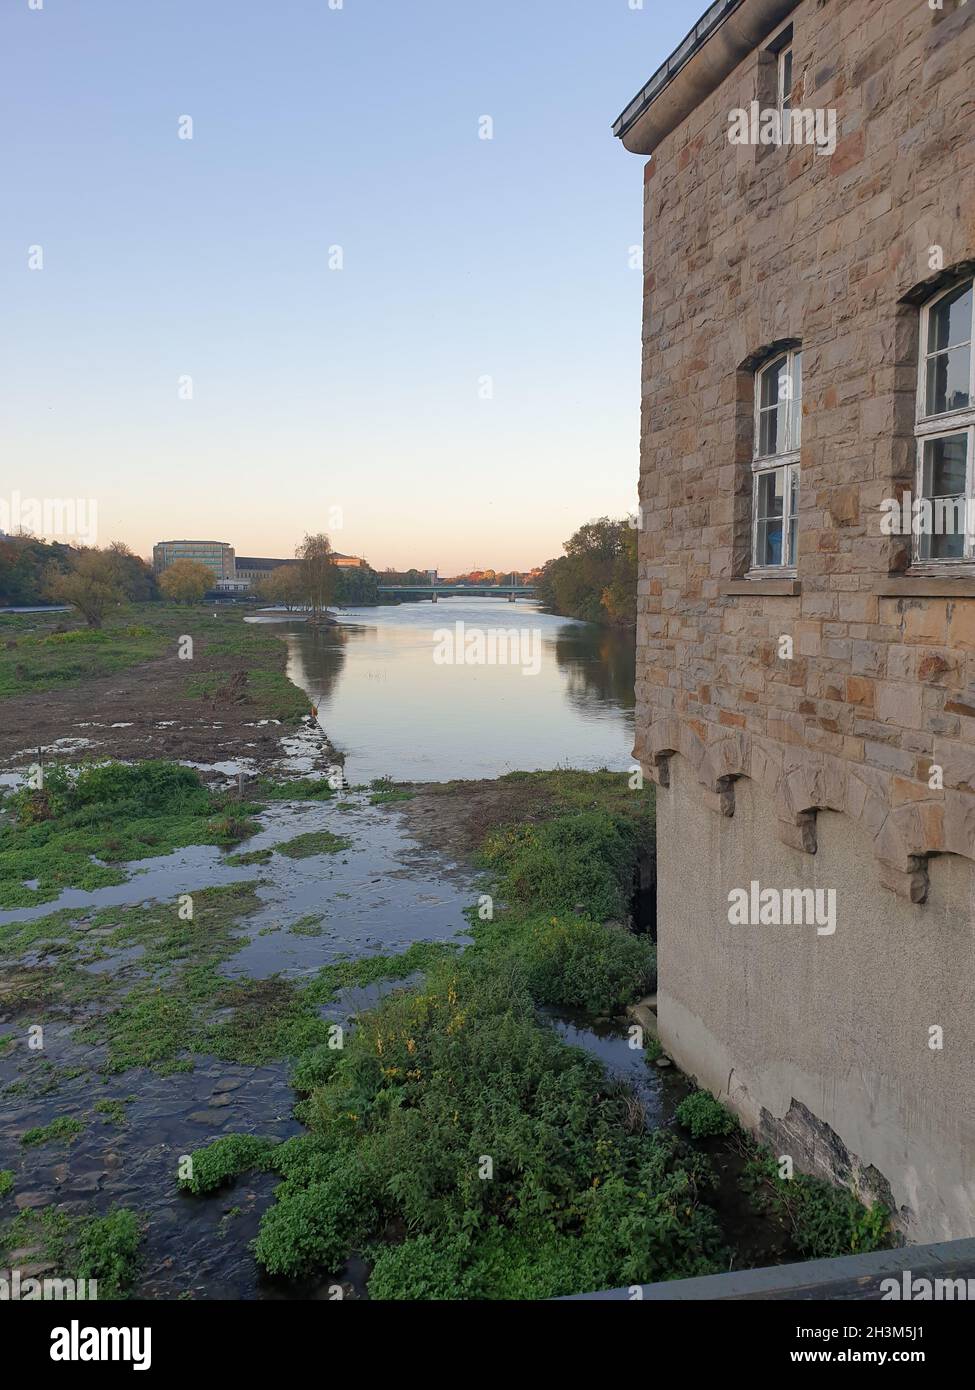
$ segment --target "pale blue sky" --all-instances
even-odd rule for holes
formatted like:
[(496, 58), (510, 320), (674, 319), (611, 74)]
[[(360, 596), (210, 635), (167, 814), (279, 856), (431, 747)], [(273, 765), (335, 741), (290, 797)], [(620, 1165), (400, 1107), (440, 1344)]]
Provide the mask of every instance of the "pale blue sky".
[[(101, 544), (120, 537), (145, 554), (155, 539), (198, 535), (231, 541), (241, 553), (289, 554), (305, 530), (328, 529), (337, 506), (345, 524), (331, 533), (337, 549), (366, 555), (373, 564), (436, 566), (445, 572), (489, 564), (523, 568), (547, 559), (582, 520), (635, 507), (638, 460), (640, 273), (628, 267), (629, 247), (641, 239), (642, 164), (612, 137), (611, 122), (706, 7), (612, 0), (347, 0), (336, 10), (325, 0), (49, 0), (4, 0), (0, 21), (2, 360), (2, 495), (96, 499)], [(28, 271), (28, 246), (43, 246), (44, 270)], [(478, 139), (480, 116), (493, 117), (494, 140)], [(344, 269), (329, 270), (329, 247), (343, 247)], [(193, 117), (193, 140), (177, 138), (182, 115)], [(193, 400), (177, 398), (182, 375), (192, 376)], [(479, 380), (493, 377), (494, 399), (479, 399)]]

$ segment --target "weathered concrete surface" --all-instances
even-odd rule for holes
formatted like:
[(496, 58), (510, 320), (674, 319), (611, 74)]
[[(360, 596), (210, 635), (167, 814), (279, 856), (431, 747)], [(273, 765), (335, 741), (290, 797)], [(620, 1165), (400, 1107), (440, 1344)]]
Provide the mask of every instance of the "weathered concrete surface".
[[(768, 832), (771, 808), (761, 788), (744, 778), (736, 783), (734, 817), (717, 816), (701, 799), (692, 772), (675, 757), (669, 787), (658, 791), (659, 899), (658, 942), (658, 1021), (661, 1042), (678, 1064), (734, 1109), (781, 1154), (792, 1154), (797, 1167), (848, 1183), (868, 1198), (894, 1202), (899, 1226), (910, 1240), (936, 1240), (975, 1235), (975, 1119), (972, 1036), (975, 1013), (975, 937), (972, 932), (973, 876), (968, 862), (950, 855), (931, 860), (929, 900), (921, 907), (880, 889), (875, 862), (861, 829), (842, 815), (820, 813), (817, 855), (791, 849)], [(728, 893), (755, 880), (763, 887), (827, 887), (836, 891), (836, 934), (819, 936), (815, 925), (734, 925), (728, 922)], [(929, 1047), (929, 1028), (944, 1028), (943, 1050)]]

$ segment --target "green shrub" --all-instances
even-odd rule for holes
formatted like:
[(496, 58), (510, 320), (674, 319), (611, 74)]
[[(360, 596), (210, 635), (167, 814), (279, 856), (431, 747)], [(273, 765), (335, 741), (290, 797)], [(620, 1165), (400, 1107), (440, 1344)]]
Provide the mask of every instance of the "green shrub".
[(250, 1169), (268, 1167), (277, 1142), (252, 1135), (229, 1135), (191, 1153), (191, 1176), (179, 1179), (179, 1186), (195, 1194), (213, 1191)]
[(0, 1198), (7, 1196), (12, 1191), (14, 1184), (14, 1174), (12, 1170), (0, 1170)]
[(131, 1293), (138, 1271), (138, 1251), (141, 1238), (141, 1228), (135, 1212), (120, 1207), (103, 1216), (90, 1219), (82, 1226), (77, 1243), (78, 1277), (98, 1281), (98, 1299), (125, 1299)]
[(678, 1121), (688, 1129), (693, 1138), (697, 1139), (729, 1135), (738, 1129), (738, 1122), (735, 1116), (723, 1105), (706, 1091), (700, 1090), (686, 1097), (678, 1106), (675, 1113)]
[(631, 889), (641, 849), (639, 827), (631, 820), (599, 809), (559, 816), (547, 822), (510, 827), (488, 836), (484, 850), (484, 861), (496, 876), (499, 894), (511, 903), (533, 905), (554, 912), (571, 912), (580, 904), (594, 920), (623, 919), (628, 915)]
[(209, 807), (209, 796), (196, 771), (178, 764), (162, 761), (147, 761), (136, 764), (109, 763), (90, 766), (80, 772), (72, 789), (70, 799), (72, 808), (87, 806), (109, 806), (115, 808), (129, 803), (141, 816), (151, 812), (176, 814), (206, 811)]
[(297, 1092), (308, 1093), (325, 1084), (331, 1076), (339, 1060), (339, 1049), (330, 1047), (327, 1043), (310, 1048), (302, 1054), (292, 1072), (291, 1084)]
[(531, 930), (521, 934), (517, 950), (525, 968), (527, 983), (533, 997), (540, 1003), (587, 1009), (599, 1013), (613, 1012), (654, 988), (656, 981), (656, 949), (649, 937), (635, 935), (623, 929), (603, 926), (600, 922), (571, 919), (532, 924)]

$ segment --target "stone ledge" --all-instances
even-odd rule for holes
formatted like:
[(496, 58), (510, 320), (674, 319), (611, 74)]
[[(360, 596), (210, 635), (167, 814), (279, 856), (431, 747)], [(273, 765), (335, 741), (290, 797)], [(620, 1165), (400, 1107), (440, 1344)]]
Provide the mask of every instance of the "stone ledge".
[[(784, 579), (774, 579), (738, 580), (722, 583), (719, 588), (720, 596), (758, 596), (762, 595), (781, 596), (795, 596), (801, 594), (801, 583), (798, 579), (788, 578)], [(975, 594), (975, 585), (973, 585), (973, 594)]]
[(914, 577), (892, 577), (879, 583), (873, 591), (879, 597), (903, 598), (908, 597), (975, 598), (975, 578), (950, 578)]

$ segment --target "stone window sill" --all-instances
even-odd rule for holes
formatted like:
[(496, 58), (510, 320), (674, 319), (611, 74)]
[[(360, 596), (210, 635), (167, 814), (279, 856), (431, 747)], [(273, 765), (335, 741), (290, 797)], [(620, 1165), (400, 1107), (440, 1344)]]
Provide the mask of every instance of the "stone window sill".
[(722, 583), (719, 591), (721, 596), (795, 596), (801, 594), (801, 585), (799, 580), (794, 578), (773, 579), (766, 578), (753, 580), (743, 579)]
[(877, 584), (875, 592), (878, 596), (899, 598), (916, 597), (949, 598), (975, 598), (975, 577), (893, 576)]

